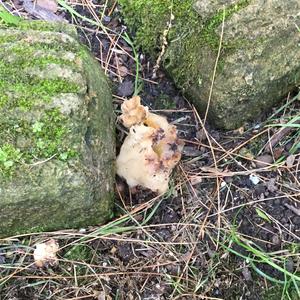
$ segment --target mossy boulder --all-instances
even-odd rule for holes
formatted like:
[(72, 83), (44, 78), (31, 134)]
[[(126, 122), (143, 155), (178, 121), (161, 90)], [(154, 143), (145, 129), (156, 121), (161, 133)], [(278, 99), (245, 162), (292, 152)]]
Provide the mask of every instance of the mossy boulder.
[(0, 236), (4, 236), (33, 231), (73, 228), (101, 223), (111, 217), (113, 202), (114, 168), (115, 153), (114, 122), (111, 91), (105, 76), (97, 63), (86, 48), (78, 42), (75, 29), (67, 24), (50, 24), (37, 21), (27, 22), (21, 21), (17, 27), (0, 27)]
[[(157, 57), (163, 43), (163, 37), (171, 22), (171, 27), (167, 35), (167, 49), (163, 55), (162, 64), (177, 85), (194, 104), (200, 113), (204, 113), (208, 104), (216, 60), (218, 60), (209, 110), (209, 119), (219, 127), (227, 129), (235, 128), (242, 125), (247, 120), (255, 119), (260, 113), (269, 109), (300, 83), (300, 59), (299, 42), (300, 2), (296, 0), (287, 1), (283, 0), (266, 1), (262, 0), (222, 0), (218, 1), (200, 0), (164, 0), (119, 0), (128, 25), (136, 36), (136, 44), (146, 51)], [(224, 18), (224, 33), (222, 36), (222, 26)], [(221, 45), (219, 58), (218, 51), (221, 40)]]

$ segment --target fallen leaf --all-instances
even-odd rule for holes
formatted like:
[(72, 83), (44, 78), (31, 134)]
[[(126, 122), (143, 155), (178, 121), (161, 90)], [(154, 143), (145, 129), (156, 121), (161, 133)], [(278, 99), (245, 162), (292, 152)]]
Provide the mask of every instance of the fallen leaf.
[(255, 164), (257, 168), (263, 168), (268, 166), (273, 163), (273, 157), (271, 155), (267, 154), (259, 156), (256, 159)]
[(36, 0), (36, 4), (45, 9), (52, 12), (56, 12), (58, 9), (58, 5), (56, 0)]
[(292, 168), (294, 164), (295, 160), (295, 155), (289, 155), (286, 159), (286, 164), (288, 168)]
[(57, 15), (53, 12), (49, 10), (44, 8), (36, 3), (37, 2), (32, 2), (32, 0), (23, 0), (23, 5), (22, 5), (25, 11), (37, 18), (43, 20), (45, 20), (51, 22), (57, 21), (60, 22), (65, 22), (66, 20), (60, 16)]
[(281, 156), (284, 150), (283, 148), (275, 148), (273, 151), (273, 155), (275, 160), (279, 159)]
[(59, 249), (59, 245), (58, 244), (54, 239), (50, 239), (50, 240), (44, 243), (36, 244), (36, 248), (34, 251), (34, 259), (36, 266), (41, 268), (42, 267), (46, 265), (46, 264), (55, 265), (59, 262), (58, 261), (56, 254)]

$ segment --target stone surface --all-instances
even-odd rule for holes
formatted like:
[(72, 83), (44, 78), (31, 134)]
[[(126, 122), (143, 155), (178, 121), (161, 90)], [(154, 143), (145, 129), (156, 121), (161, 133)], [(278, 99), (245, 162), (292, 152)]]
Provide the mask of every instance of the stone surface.
[(222, 45), (216, 71), (208, 118), (219, 127), (227, 129), (236, 128), (240, 126), (247, 120), (255, 119), (260, 113), (269, 109), (300, 83), (300, 35), (298, 29), (300, 25), (300, 0), (224, 0), (220, 1), (196, 0), (179, 1), (135, 0), (119, 0), (123, 5), (125, 16), (130, 27), (136, 32), (137, 42), (146, 51), (153, 53), (161, 48), (162, 42), (161, 38), (170, 18), (171, 10), (174, 16), (171, 29), (168, 34), (168, 46), (163, 58), (163, 65), (176, 84), (196, 106), (201, 113), (205, 112), (209, 97), (214, 69), (221, 37), (223, 19), (224, 17), (224, 33), (222, 37)]
[(4, 236), (27, 232), (68, 228), (76, 228), (105, 222), (112, 215), (115, 153), (114, 134), (114, 121), (111, 92), (107, 81), (98, 64), (84, 47), (78, 42), (74, 28), (65, 24), (52, 24), (35, 21), (37, 22), (21, 22), (17, 28), (0, 28), (0, 236)]

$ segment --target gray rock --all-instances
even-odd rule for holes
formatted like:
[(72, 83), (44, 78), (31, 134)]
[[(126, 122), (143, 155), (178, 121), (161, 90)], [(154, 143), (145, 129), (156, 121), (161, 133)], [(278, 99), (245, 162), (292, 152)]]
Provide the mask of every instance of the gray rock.
[[(225, 19), (221, 53), (218, 64), (211, 101), (209, 118), (218, 126), (228, 129), (240, 126), (244, 121), (255, 118), (263, 111), (271, 107), (300, 82), (300, 64), (295, 62), (300, 60), (299, 41), (299, 33), (295, 25), (300, 22), (300, 2), (296, 0), (287, 1), (281, 0), (256, 0), (254, 1), (237, 1), (232, 8), (227, 8), (228, 15)], [(214, 65), (217, 58), (217, 51), (218, 43), (221, 37), (222, 17), (222, 4), (210, 4), (216, 14), (203, 24), (204, 29), (194, 33), (184, 40), (171, 42), (165, 57), (165, 67), (174, 79), (178, 86), (182, 87), (201, 112), (205, 111), (210, 91)], [(179, 56), (186, 43), (195, 43), (199, 44), (188, 50), (189, 57), (195, 57), (189, 61), (185, 55)], [(199, 0), (195, 5), (198, 9), (203, 0)], [(239, 9), (238, 3), (244, 3)], [(216, 15), (221, 19), (217, 22)], [(202, 17), (201, 11), (197, 10)]]
[(0, 193), (0, 236), (4, 236), (27, 232), (68, 228), (75, 228), (98, 224), (107, 220), (112, 215), (115, 149), (114, 140), (114, 121), (111, 92), (107, 81), (99, 66), (86, 49), (78, 41), (74, 28), (65, 24), (53, 24), (36, 21), (34, 22), (21, 22), (17, 28), (0, 28)]
[[(208, 103), (216, 59), (221, 37), (223, 17), (224, 15), (224, 33), (222, 37), (222, 45), (216, 71), (209, 111), (209, 119), (218, 126), (227, 129), (236, 128), (240, 126), (247, 120), (255, 119), (260, 113), (270, 108), (300, 83), (300, 54), (299, 47), (300, 43), (299, 32), (297, 28), (300, 24), (300, 0), (224, 0), (220, 1), (196, 0), (179, 1), (175, 0), (172, 7), (174, 18), (171, 29), (168, 34), (168, 45), (163, 57), (163, 65), (178, 86), (195, 105), (203, 115)], [(123, 5), (128, 24), (136, 31), (137, 43), (150, 53), (162, 45), (161, 39), (170, 19), (170, 1), (161, 2), (144, 0), (135, 1), (125, 0), (120, 0)], [(140, 4), (145, 1), (145, 5)]]

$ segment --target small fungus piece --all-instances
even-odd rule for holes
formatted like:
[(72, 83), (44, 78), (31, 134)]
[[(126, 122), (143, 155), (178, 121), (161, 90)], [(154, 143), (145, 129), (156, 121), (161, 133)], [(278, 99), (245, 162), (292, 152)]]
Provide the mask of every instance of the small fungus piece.
[(129, 187), (134, 187), (139, 185), (150, 189), (161, 194), (167, 191), (168, 187), (169, 178), (172, 170), (179, 161), (181, 157), (181, 153), (183, 148), (183, 142), (177, 136), (177, 131), (175, 126), (169, 124), (166, 118), (149, 112), (147, 107), (140, 105), (140, 98), (136, 96), (131, 99), (124, 102), (121, 108), (123, 113), (121, 119), (126, 127), (130, 128), (129, 133), (124, 142), (121, 148), (119, 156), (117, 158), (117, 174), (125, 179)]
[(47, 264), (52, 265), (52, 266), (57, 264), (58, 260), (56, 256), (56, 252), (59, 250), (59, 246), (57, 242), (53, 239), (50, 239), (50, 240), (44, 243), (36, 244), (36, 248), (34, 251), (34, 258), (35, 264), (36, 266), (41, 268), (43, 267)]
[(148, 114), (148, 108), (140, 104), (140, 98), (139, 96), (135, 96), (130, 99), (131, 100), (124, 101), (121, 107), (122, 112), (121, 119), (125, 127), (129, 128), (134, 125), (142, 123), (146, 118)]

